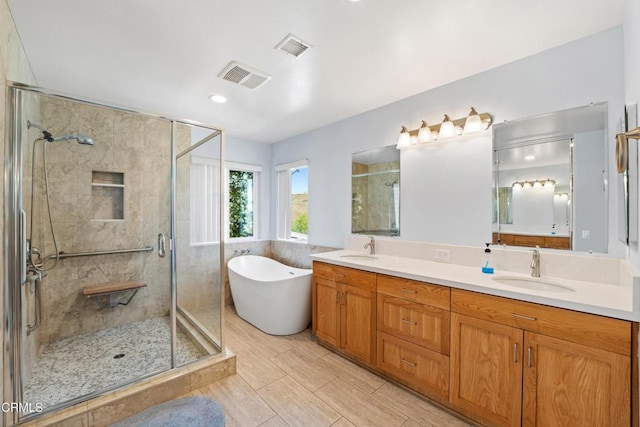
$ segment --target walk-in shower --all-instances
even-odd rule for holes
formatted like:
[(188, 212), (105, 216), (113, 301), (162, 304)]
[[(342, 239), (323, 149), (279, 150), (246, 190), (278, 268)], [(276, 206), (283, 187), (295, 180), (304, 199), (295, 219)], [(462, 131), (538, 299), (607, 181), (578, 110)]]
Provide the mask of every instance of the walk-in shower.
[[(37, 418), (44, 412), (61, 409), (151, 376), (222, 351), (222, 214), (223, 133), (218, 129), (101, 105), (18, 85), (9, 85), (7, 96), (8, 121), (5, 156), (5, 330), (4, 377), (4, 401), (22, 403), (20, 413), (5, 413), (4, 424), (10, 425)], [(202, 200), (206, 200), (206, 213), (200, 210)], [(194, 238), (195, 234), (206, 236), (205, 242)]]

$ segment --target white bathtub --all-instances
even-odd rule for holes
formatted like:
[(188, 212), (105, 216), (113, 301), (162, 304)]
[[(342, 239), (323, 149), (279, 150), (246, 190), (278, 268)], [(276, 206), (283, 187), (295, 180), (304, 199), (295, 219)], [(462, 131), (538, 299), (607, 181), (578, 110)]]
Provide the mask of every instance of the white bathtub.
[(312, 270), (289, 267), (269, 258), (251, 255), (233, 257), (227, 264), (231, 291), (237, 313), (242, 318), (268, 334), (277, 335), (288, 335), (297, 333), (307, 328), (310, 322), (311, 314), (311, 286)]

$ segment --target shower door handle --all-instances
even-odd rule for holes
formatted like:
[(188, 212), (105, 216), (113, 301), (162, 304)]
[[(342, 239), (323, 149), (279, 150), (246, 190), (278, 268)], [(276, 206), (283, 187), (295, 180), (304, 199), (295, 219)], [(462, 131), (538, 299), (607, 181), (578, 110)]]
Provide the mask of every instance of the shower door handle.
[(21, 209), (20, 220), (20, 231), (21, 235), (20, 240), (20, 276), (21, 284), (24, 284), (26, 282), (26, 278), (28, 263), (28, 258), (30, 250), (28, 246), (29, 242), (27, 238), (27, 215), (23, 208)]
[(166, 237), (163, 233), (159, 233), (157, 237), (158, 251), (158, 256), (161, 257), (165, 257), (166, 251)]

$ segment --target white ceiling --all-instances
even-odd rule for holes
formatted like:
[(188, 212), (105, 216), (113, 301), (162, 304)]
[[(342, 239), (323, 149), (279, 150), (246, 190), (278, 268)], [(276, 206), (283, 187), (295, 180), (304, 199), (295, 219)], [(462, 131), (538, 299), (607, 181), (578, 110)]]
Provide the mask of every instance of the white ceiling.
[[(357, 3), (345, 0), (190, 0), (181, 2), (172, 0), (7, 0), (39, 85), (46, 88), (150, 112), (221, 126), (231, 135), (253, 141), (275, 142), (594, 33), (622, 23), (625, 0), (547, 0), (527, 1), (499, 0), (363, 0)], [(255, 91), (220, 79), (216, 75), (233, 59), (271, 74), (273, 78)], [(314, 46), (297, 60), (273, 48), (290, 32)], [(216, 92), (228, 97), (227, 104), (212, 104), (207, 97)]]

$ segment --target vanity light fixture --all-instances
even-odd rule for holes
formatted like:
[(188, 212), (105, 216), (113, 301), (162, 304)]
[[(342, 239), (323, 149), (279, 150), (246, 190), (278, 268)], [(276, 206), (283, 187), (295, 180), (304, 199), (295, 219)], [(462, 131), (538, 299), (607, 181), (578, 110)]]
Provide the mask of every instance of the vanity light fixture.
[(517, 181), (512, 184), (512, 188), (541, 188), (545, 187), (547, 188), (555, 186), (556, 181), (551, 179), (545, 179), (547, 180), (524, 181)]
[(411, 146), (411, 136), (409, 130), (404, 126), (402, 126), (401, 132), (398, 138), (398, 140), (396, 146), (397, 149), (405, 148)]
[(533, 155), (528, 155), (524, 157), (525, 160), (530, 161), (535, 159), (535, 156)]
[[(471, 111), (467, 117), (453, 120), (445, 113), (443, 123), (430, 126), (423, 120), (421, 126), (417, 129), (409, 131), (404, 126), (397, 143), (396, 148), (400, 149), (409, 147), (413, 145), (436, 141), (445, 138), (451, 138), (456, 136), (468, 134), (488, 129), (492, 122), (492, 117), (486, 113), (479, 114), (472, 106)], [(409, 133), (409, 137), (404, 136), (405, 131)]]

